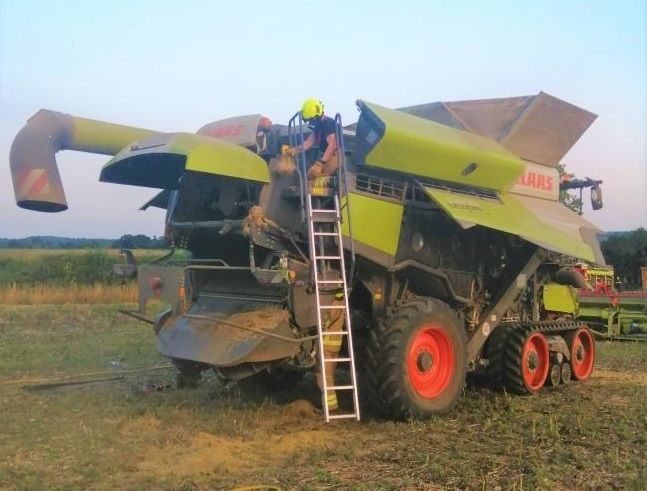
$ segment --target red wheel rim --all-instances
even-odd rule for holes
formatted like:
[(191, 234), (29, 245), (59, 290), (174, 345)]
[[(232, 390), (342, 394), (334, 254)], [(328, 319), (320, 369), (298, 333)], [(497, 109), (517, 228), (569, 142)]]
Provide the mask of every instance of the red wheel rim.
[(420, 396), (430, 399), (437, 397), (446, 389), (450, 382), (454, 371), (455, 360), (453, 346), (449, 336), (440, 326), (432, 325), (427, 325), (418, 331), (411, 343), (407, 358), (407, 363), (409, 379), (413, 388)]
[(593, 369), (595, 350), (593, 338), (589, 330), (584, 327), (576, 331), (572, 339), (570, 348), (572, 372), (574, 378), (581, 381), (586, 380), (590, 375)]
[(546, 339), (541, 333), (534, 333), (528, 337), (524, 345), (522, 353), (522, 375), (526, 386), (533, 392), (539, 391), (546, 381), (549, 369), (549, 351)]

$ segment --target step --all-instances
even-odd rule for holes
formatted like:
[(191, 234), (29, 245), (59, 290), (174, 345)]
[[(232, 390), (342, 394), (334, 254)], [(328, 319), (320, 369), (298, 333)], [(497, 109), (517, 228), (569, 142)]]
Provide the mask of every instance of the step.
[(324, 357), (323, 360), (325, 362), (350, 362), (353, 360), (350, 358), (328, 358)]
[(357, 418), (357, 415), (353, 413), (350, 413), (346, 414), (339, 414), (329, 415), (328, 418), (332, 420), (333, 419), (342, 419)]
[(318, 236), (332, 236), (337, 237), (339, 233), (335, 232), (313, 232), (313, 235)]
[(346, 331), (326, 331), (321, 334), (326, 335), (345, 335), (349, 333)]
[(338, 210), (334, 209), (324, 209), (312, 208), (311, 211), (313, 213), (332, 213), (336, 214)]
[(320, 284), (336, 284), (341, 285), (344, 283), (343, 280), (317, 280), (317, 283)]
[(313, 214), (310, 218), (313, 223), (335, 223), (339, 221), (340, 220), (339, 218), (334, 216), (322, 215), (317, 216)]
[(316, 260), (341, 260), (341, 257), (339, 256), (329, 256), (325, 255), (323, 256), (319, 256), (315, 255), (314, 258)]
[(353, 390), (356, 388), (352, 385), (343, 385), (341, 386), (335, 386), (327, 387), (328, 392), (329, 391), (336, 390)]
[(319, 308), (322, 309), (344, 309), (347, 307), (344, 305), (320, 305)]

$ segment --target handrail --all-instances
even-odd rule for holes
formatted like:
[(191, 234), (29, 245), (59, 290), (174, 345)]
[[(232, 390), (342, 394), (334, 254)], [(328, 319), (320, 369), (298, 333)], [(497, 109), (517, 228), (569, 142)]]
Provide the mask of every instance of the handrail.
[[(337, 113), (334, 118), (335, 124), (335, 134), (339, 161), (339, 165), (336, 174), (336, 178), (338, 183), (337, 196), (340, 203), (343, 196), (346, 196), (346, 202), (344, 206), (348, 225), (350, 244), (351, 262), (348, 276), (349, 282), (352, 285), (355, 273), (356, 262), (355, 247), (352, 235), (352, 227), (350, 213), (350, 206), (348, 200), (348, 173), (346, 163), (346, 152), (341, 115)], [(296, 154), (297, 162), (297, 169), (299, 176), (301, 211), (302, 209), (302, 221), (305, 221), (310, 211), (307, 207), (306, 193), (310, 193), (307, 178), (307, 165), (305, 152), (299, 152)], [(304, 139), (303, 122), (300, 110), (291, 117), (288, 123), (288, 133), (289, 143), (291, 147), (299, 146), (303, 148)], [(342, 249), (344, 244), (340, 244)]]
[[(341, 204), (342, 194), (346, 196), (346, 202), (342, 209), (345, 209), (348, 226), (350, 243), (351, 261), (349, 273), (349, 284), (352, 285), (354, 280), (356, 259), (354, 242), (352, 233), (352, 229), (349, 200), (348, 195), (348, 173), (346, 163), (346, 152), (341, 114), (337, 113), (335, 116), (336, 140), (338, 146), (339, 166), (337, 170), (339, 186), (337, 191), (339, 201)], [(343, 244), (341, 244), (343, 252)]]
[[(298, 146), (302, 148), (305, 141), (303, 133), (303, 121), (300, 110), (288, 121), (288, 131), (289, 145), (294, 148)], [(305, 221), (306, 217), (305, 202), (305, 191), (308, 189), (307, 184), (307, 167), (306, 163), (305, 152), (298, 152), (295, 156), (297, 160), (297, 171), (299, 176), (300, 196), (302, 221)], [(298, 132), (297, 129), (297, 122), (298, 124)]]

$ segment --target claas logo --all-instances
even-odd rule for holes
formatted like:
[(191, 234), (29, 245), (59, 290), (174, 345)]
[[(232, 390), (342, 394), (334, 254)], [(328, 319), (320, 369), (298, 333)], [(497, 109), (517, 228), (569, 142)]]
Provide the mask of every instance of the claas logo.
[(238, 125), (224, 126), (218, 127), (209, 132), (209, 136), (216, 137), (221, 137), (219, 138), (237, 136), (242, 132), (244, 128), (244, 124), (236, 124)]
[(521, 175), (518, 181), (519, 185), (539, 190), (552, 191), (554, 184), (554, 180), (552, 176), (547, 176), (542, 174), (529, 171)]

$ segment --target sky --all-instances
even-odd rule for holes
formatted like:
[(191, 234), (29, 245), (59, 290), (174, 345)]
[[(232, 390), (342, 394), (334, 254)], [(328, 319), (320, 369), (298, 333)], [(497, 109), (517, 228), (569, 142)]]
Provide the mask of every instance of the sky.
[(563, 161), (570, 172), (603, 180), (604, 209), (594, 212), (585, 207), (585, 216), (604, 230), (625, 230), (647, 226), (646, 94), (646, 9), (644, 0), (418, 1), (238, 1), (234, 2), (141, 0), (65, 1), (0, 0), (0, 237), (14, 238), (35, 235), (114, 238), (126, 234), (162, 235), (164, 211), (137, 209), (157, 192), (153, 189), (98, 183), (98, 174), (109, 157), (68, 151), (56, 155), (70, 210), (52, 215), (17, 208), (9, 171), (9, 151), (13, 138), (31, 115), (43, 108), (83, 117), (163, 131), (195, 131), (206, 122), (242, 114), (262, 113), (277, 123), (286, 123), (307, 96), (323, 100), (328, 113), (342, 112), (345, 124), (357, 120), (355, 101), (359, 98), (393, 108), (429, 102), (530, 95), (543, 91), (600, 115)]

